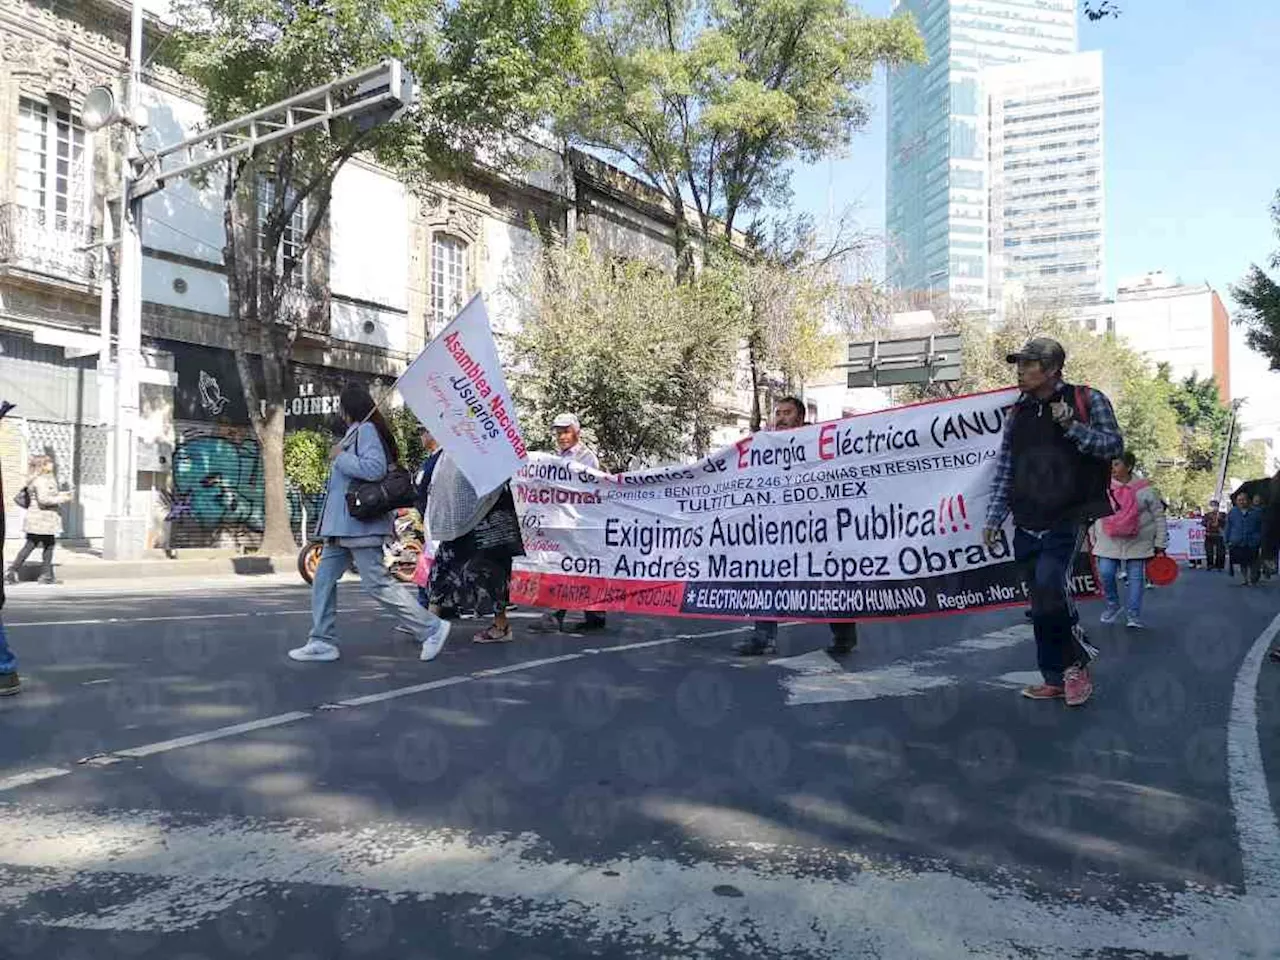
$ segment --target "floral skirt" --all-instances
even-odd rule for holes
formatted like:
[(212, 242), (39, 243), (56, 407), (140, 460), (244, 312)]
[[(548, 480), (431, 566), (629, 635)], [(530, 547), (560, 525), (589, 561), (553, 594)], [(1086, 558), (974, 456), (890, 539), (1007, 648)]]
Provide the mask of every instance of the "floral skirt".
[(435, 556), (427, 589), (420, 591), (420, 602), (446, 610), (474, 611), (483, 615), (491, 615), (505, 609), (509, 602), (513, 558), (524, 553), (513, 502), (508, 490), (477, 529), (451, 541), (441, 543)]

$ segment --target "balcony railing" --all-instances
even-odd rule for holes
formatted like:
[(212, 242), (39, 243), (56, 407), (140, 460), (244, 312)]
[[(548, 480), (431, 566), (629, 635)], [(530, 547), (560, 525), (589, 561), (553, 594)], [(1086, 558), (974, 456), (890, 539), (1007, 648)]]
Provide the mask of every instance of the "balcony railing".
[(87, 222), (47, 213), (43, 210), (22, 207), (15, 203), (0, 204), (0, 264), (14, 266), (40, 274), (81, 283), (97, 282), (100, 272), (100, 252), (85, 248), (98, 241), (98, 232)]
[(277, 318), (278, 322), (291, 325), (296, 323), (302, 331), (309, 333), (327, 335), (330, 329), (328, 300), (319, 289), (288, 286), (282, 294)]

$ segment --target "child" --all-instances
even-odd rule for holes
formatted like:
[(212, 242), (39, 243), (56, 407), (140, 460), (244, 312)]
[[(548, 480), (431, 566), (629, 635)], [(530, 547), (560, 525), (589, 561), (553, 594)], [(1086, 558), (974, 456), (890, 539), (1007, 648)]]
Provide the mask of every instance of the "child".
[(1233, 566), (1239, 565), (1242, 570), (1241, 586), (1250, 586), (1258, 584), (1260, 573), (1259, 558), (1263, 520), (1263, 511), (1252, 506), (1248, 494), (1241, 492), (1236, 498), (1236, 505), (1228, 515), (1225, 537)]

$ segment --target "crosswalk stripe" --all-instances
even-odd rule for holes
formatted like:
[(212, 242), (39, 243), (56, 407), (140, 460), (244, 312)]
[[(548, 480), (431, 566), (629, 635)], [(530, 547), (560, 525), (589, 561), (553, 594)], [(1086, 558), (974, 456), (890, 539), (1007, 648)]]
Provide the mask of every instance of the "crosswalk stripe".
[[(1260, 955), (1280, 941), (1280, 914), (1251, 899), (1194, 891), (1145, 890), (1112, 909), (1061, 899), (1044, 901), (1016, 885), (993, 887), (936, 868), (915, 872), (832, 851), (818, 852), (764, 844), (707, 843), (703, 860), (667, 860), (641, 854), (586, 864), (548, 858), (538, 836), (490, 837), (375, 822), (356, 829), (329, 829), (311, 822), (222, 818), (204, 821), (141, 811), (64, 811), (0, 805), (0, 913), (21, 913), (31, 896), (55, 889), (68, 895), (41, 899), (41, 925), (89, 930), (179, 932), (209, 922), (243, 895), (265, 903), (294, 884), (336, 887), (401, 903), (463, 893), (485, 898), (472, 911), (518, 935), (573, 931), (575, 937), (609, 938), (633, 950), (664, 942), (682, 956), (718, 957), (726, 948), (779, 956), (917, 958), (1124, 950), (1228, 956)], [(73, 893), (78, 889), (93, 890), (92, 909)]]

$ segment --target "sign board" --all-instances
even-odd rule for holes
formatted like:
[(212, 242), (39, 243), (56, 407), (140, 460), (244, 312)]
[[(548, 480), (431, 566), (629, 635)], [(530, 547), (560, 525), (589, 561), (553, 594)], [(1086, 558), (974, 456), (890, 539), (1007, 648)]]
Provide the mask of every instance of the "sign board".
[(960, 333), (940, 333), (909, 338), (850, 343), (848, 349), (848, 388), (876, 387), (954, 381), (959, 379), (962, 371), (961, 338)]

